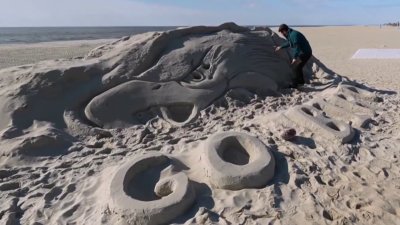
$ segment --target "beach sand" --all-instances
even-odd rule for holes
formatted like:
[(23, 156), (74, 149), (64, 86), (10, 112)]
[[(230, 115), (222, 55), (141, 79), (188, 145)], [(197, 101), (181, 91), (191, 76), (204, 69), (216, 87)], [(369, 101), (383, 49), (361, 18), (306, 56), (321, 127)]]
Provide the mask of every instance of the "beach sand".
[(298, 29), (309, 39), (314, 51), (314, 55), (332, 70), (339, 74), (359, 81), (366, 82), (371, 85), (388, 89), (400, 90), (400, 82), (397, 82), (395, 78), (399, 76), (400, 72), (400, 64), (398, 59), (350, 59), (358, 49), (367, 48), (400, 49), (400, 29), (391, 27), (367, 26), (346, 26), (344, 27), (334, 27), (302, 28)]
[(21, 65), (34, 63), (45, 60), (49, 60), (65, 58), (83, 57), (85, 55), (91, 50), (96, 47), (114, 40), (112, 39), (100, 39), (98, 40), (89, 40), (67, 41), (44, 42), (40, 43), (28, 44), (4, 44), (0, 45), (0, 69), (8, 67)]
[[(400, 31), (391, 28), (367, 27), (326, 27), (298, 28), (310, 41), (316, 58), (306, 68), (314, 76), (313, 85), (297, 89), (288, 88), (287, 78), (290, 67), (287, 52), (275, 53), (272, 47), (281, 40), (268, 29), (241, 36), (242, 28), (228, 24), (220, 27), (187, 28), (167, 34), (151, 33), (123, 39), (98, 48), (82, 59), (40, 62), (32, 66), (7, 68), (0, 71), (0, 224), (247, 224), (400, 224), (400, 165), (399, 160), (400, 132), (400, 99), (397, 93), (400, 89), (398, 79), (400, 64), (398, 60), (355, 60), (350, 57), (360, 48), (400, 48)], [(70, 58), (81, 56), (104, 41), (72, 42), (0, 46), (0, 67), (36, 62), (40, 59)], [(249, 71), (234, 77), (229, 76), (244, 68)], [(215, 69), (220, 72), (214, 77), (207, 71)], [(266, 76), (257, 75), (257, 71), (269, 70)]]

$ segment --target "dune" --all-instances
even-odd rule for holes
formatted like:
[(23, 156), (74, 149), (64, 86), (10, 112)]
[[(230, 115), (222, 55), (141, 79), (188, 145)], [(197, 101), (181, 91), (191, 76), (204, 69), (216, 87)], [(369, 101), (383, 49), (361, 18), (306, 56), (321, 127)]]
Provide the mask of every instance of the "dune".
[[(297, 89), (292, 89), (293, 76), (288, 51), (275, 52), (273, 48), (284, 40), (269, 28), (248, 29), (230, 22), (214, 27), (204, 26), (181, 28), (164, 32), (151, 32), (123, 38), (97, 47), (81, 58), (49, 60), (0, 70), (0, 200), (0, 224), (279, 224), (397, 224), (400, 211), (398, 152), (396, 148), (400, 142), (398, 119), (399, 98), (394, 91), (378, 89), (337, 74), (313, 56), (304, 70), (312, 83)], [(295, 129), (295, 136), (288, 141), (282, 135), (290, 129)]]

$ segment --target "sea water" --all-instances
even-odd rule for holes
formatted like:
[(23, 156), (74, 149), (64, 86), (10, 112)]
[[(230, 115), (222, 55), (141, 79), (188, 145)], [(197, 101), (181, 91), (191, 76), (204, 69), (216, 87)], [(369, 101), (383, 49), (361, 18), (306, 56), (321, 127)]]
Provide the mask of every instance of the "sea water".
[(0, 27), (0, 44), (34, 43), (42, 42), (57, 41), (82, 40), (109, 39), (120, 38), (124, 36), (128, 36), (153, 31), (164, 31), (178, 28), (176, 27), (137, 26), (135, 27)]

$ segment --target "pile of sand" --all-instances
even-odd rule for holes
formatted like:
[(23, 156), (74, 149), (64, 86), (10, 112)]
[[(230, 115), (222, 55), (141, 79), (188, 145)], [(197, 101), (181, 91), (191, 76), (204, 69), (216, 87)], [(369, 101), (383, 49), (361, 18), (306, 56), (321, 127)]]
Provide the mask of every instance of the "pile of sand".
[[(205, 224), (267, 224), (271, 223), (294, 224), (326, 223), (351, 224), (394, 224), (398, 219), (400, 200), (398, 193), (398, 154), (390, 146), (400, 145), (396, 115), (399, 99), (393, 93), (376, 90), (341, 77), (328, 69), (314, 57), (307, 67), (307, 74), (314, 77), (313, 85), (299, 91), (287, 88), (292, 84), (293, 76), (288, 52), (274, 53), (274, 47), (283, 41), (268, 28), (252, 30), (229, 23), (216, 27), (190, 27), (160, 33), (156, 32), (127, 37), (95, 49), (82, 59), (44, 61), (36, 64), (0, 70), (0, 200), (0, 222), (6, 224)], [(282, 140), (281, 133), (293, 127), (298, 135), (290, 141)]]

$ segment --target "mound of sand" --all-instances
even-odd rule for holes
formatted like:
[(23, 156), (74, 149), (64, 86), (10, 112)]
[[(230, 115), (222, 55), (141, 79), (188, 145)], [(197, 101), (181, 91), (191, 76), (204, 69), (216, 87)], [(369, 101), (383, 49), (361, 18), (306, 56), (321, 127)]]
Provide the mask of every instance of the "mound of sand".
[[(301, 91), (286, 89), (292, 84), (293, 76), (288, 52), (274, 53), (274, 47), (283, 41), (268, 28), (251, 30), (230, 23), (215, 27), (190, 27), (159, 33), (148, 33), (124, 38), (93, 50), (83, 59), (55, 60), (0, 70), (0, 144), (1, 148), (0, 193), (1, 200), (0, 221), (6, 224), (166, 224), (267, 224), (277, 222), (286, 224), (335, 222), (339, 224), (396, 223), (399, 205), (396, 181), (398, 174), (397, 153), (373, 146), (379, 141), (374, 136), (384, 122), (389, 124), (386, 135), (391, 135), (396, 128), (390, 120), (392, 114), (382, 112), (383, 107), (387, 112), (395, 112), (397, 106), (390, 95), (353, 82), (332, 72), (314, 57), (307, 67), (307, 74), (314, 77), (312, 86), (304, 87)], [(288, 143), (280, 135), (289, 129), (295, 129), (297, 136)], [(390, 145), (398, 144), (398, 137), (382, 143)]]

